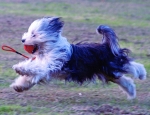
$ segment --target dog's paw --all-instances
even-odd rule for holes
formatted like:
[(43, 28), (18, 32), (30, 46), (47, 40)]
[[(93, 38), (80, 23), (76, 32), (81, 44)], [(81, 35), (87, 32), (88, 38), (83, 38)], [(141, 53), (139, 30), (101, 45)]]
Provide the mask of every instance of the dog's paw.
[(18, 66), (17, 64), (16, 64), (11, 67), (15, 70)]
[(17, 92), (22, 92), (27, 90), (31, 87), (27, 87), (19, 85), (18, 85), (13, 84), (9, 86), (11, 87)]
[(15, 82), (11, 84), (10, 87), (12, 87), (15, 91), (19, 92), (23, 92), (24, 90), (24, 89), (21, 85), (17, 85)]
[(24, 90), (24, 88), (20, 86), (12, 86), (15, 91), (19, 92), (23, 92)]
[(16, 72), (17, 73), (20, 75), (25, 75), (24, 71), (23, 73), (23, 68), (18, 66), (19, 65), (15, 65), (12, 67)]
[(15, 79), (15, 81), (9, 86), (11, 87), (16, 91), (18, 92), (22, 92), (29, 89), (33, 86), (35, 85), (35, 84), (31, 82), (31, 80), (32, 78), (25, 76), (19, 76), (19, 77)]
[(21, 71), (21, 69), (17, 68), (13, 69), (17, 72), (16, 73), (20, 74), (18, 75), (23, 75)]
[(25, 85), (21, 84), (23, 85), (18, 85), (14, 83), (13, 83), (9, 86), (11, 87), (17, 92), (22, 92), (30, 89), (34, 84), (29, 84)]

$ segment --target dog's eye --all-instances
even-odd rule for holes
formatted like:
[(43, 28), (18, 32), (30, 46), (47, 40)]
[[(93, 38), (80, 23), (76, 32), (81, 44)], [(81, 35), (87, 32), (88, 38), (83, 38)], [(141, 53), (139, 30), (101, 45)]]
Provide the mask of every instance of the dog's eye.
[(32, 37), (36, 37), (35, 33), (34, 35), (33, 33)]

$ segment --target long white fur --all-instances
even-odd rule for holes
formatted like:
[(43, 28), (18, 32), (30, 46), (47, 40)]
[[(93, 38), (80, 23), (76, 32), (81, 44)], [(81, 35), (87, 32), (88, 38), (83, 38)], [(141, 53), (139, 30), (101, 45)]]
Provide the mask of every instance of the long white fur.
[[(54, 72), (57, 76), (57, 71), (58, 73), (61, 69), (64, 63), (69, 60), (72, 52), (71, 47), (69, 43), (66, 38), (61, 36), (61, 33), (56, 39), (54, 36), (50, 36), (48, 32), (46, 34), (45, 31), (41, 31), (42, 29), (42, 28), (46, 28), (47, 24), (48, 21), (45, 21), (44, 19), (42, 20), (37, 20), (32, 23), (28, 30), (28, 32), (23, 35), (22, 39), (24, 39), (27, 41), (23, 44), (30, 45), (32, 45), (36, 43), (38, 44), (40, 43), (38, 52), (35, 53), (35, 60), (30, 59), (19, 63), (13, 66), (13, 70), (14, 69), (21, 74), (22, 74), (21, 78), (17, 79), (16, 80), (11, 86), (11, 87), (20, 86), (23, 80), (24, 80), (29, 81), (25, 79), (29, 77), (31, 78), (29, 82), (33, 84), (38, 83), (41, 79), (45, 79), (48, 81), (52, 77), (51, 74), (55, 75), (54, 74)], [(35, 32), (36, 38), (33, 37), (33, 31)], [(61, 53), (60, 49), (64, 49), (63, 53), (62, 51)], [(41, 25), (42, 23), (43, 25), (41, 29)], [(24, 75), (28, 75), (29, 76), (24, 76)], [(52, 41), (56, 40), (55, 41), (55, 42)], [(28, 82), (23, 82), (26, 83)], [(38, 32), (39, 31), (41, 32)], [(23, 79), (22, 78), (23, 76)]]
[(133, 61), (132, 62), (131, 60), (130, 65), (126, 65), (123, 67), (127, 70), (125, 71), (128, 71), (128, 73), (132, 74), (134, 77), (142, 80), (146, 79), (146, 75), (147, 73), (145, 69), (143, 64), (137, 63)]
[(123, 76), (116, 80), (115, 79), (115, 83), (116, 83), (122, 88), (120, 89), (124, 89), (122, 90), (127, 94), (127, 98), (130, 99), (132, 99), (136, 97), (136, 87), (133, 80), (131, 78), (127, 77), (124, 75)]

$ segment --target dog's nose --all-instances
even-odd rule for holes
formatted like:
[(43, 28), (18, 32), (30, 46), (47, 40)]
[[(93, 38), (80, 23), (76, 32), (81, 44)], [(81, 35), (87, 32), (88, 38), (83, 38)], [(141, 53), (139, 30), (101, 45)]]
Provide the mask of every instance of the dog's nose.
[(22, 39), (23, 44), (25, 41), (25, 39)]

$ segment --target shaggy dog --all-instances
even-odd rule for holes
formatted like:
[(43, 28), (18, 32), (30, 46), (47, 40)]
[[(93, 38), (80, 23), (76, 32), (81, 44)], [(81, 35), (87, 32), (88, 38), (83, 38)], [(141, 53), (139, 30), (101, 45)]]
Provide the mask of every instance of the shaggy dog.
[(17, 92), (21, 92), (29, 89), (36, 84), (42, 83), (46, 83), (52, 79), (50, 78), (57, 78), (64, 79), (67, 81), (73, 81), (81, 84), (86, 81), (92, 80), (96, 78), (100, 80), (105, 83), (112, 82), (118, 84), (127, 94), (129, 98), (136, 98), (136, 89), (135, 85), (133, 81), (130, 77), (126, 77), (127, 74), (132, 74), (136, 78), (142, 80), (146, 78), (146, 71), (143, 65), (134, 61), (128, 56), (129, 50), (125, 48), (123, 49), (119, 46), (117, 37), (114, 31), (109, 27), (105, 25), (101, 25), (97, 28), (97, 32), (103, 35), (102, 42), (100, 43), (86, 43), (70, 44), (65, 37), (64, 38), (61, 34), (64, 23), (61, 18), (57, 17), (46, 17), (44, 18), (35, 20), (30, 26), (27, 32), (23, 34), (22, 40), (23, 44), (27, 46), (34, 46), (32, 53), (36, 58), (34, 59), (29, 59), (19, 63), (13, 66), (13, 69), (20, 75), (11, 85)]

